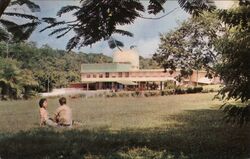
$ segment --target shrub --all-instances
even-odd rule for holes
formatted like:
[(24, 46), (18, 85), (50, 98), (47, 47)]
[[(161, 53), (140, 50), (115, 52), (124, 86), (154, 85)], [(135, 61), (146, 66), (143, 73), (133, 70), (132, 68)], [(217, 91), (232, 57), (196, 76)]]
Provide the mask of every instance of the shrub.
[(174, 81), (168, 81), (164, 83), (165, 90), (166, 89), (175, 89), (176, 87), (176, 85)]
[(166, 95), (173, 95), (174, 93), (174, 89), (167, 89), (169, 90), (165, 90), (164, 93)]
[(23, 96), (24, 99), (30, 99), (35, 97), (39, 94), (37, 92), (33, 90), (30, 90), (26, 92), (25, 93)]
[(180, 93), (178, 94), (191, 93), (201, 93), (203, 89), (202, 87), (188, 87), (187, 89), (183, 89), (180, 91), (181, 90), (177, 90), (178, 93), (176, 94)]
[(208, 91), (210, 92), (215, 92), (215, 90), (213, 88)]
[(151, 96), (150, 92), (144, 92), (144, 96), (147, 97)]
[(138, 96), (141, 94), (139, 93), (141, 92), (137, 91), (134, 93)]
[(133, 97), (137, 97), (138, 96), (136, 92), (132, 92), (134, 93), (131, 93), (132, 98)]
[(121, 97), (129, 97), (130, 94), (125, 92), (121, 93), (118, 93), (118, 96)]
[(198, 93), (202, 92), (203, 88), (204, 87), (194, 87), (193, 90), (194, 88), (194, 93)]
[(176, 88), (174, 92), (176, 93), (174, 94), (185, 94), (186, 92), (186, 90), (181, 88)]
[(187, 88), (186, 92), (189, 93), (195, 93), (195, 89), (191, 87), (190, 87), (188, 88)]
[(118, 96), (117, 93), (113, 93), (115, 92), (111, 93), (111, 97), (117, 97)]
[(156, 92), (151, 92), (151, 96), (156, 96), (161, 94)]

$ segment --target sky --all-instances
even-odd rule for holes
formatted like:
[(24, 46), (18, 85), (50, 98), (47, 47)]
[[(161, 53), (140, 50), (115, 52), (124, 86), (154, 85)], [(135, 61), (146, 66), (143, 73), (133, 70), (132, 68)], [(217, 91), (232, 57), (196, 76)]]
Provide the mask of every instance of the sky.
[[(158, 46), (160, 41), (159, 36), (160, 33), (166, 33), (180, 25), (181, 22), (187, 19), (190, 15), (181, 9), (176, 1), (169, 1), (164, 5), (165, 13), (158, 14), (156, 17), (158, 17), (170, 11), (174, 8), (178, 7), (175, 11), (170, 14), (159, 20), (151, 20), (139, 18), (135, 20), (134, 24), (123, 26), (120, 27), (133, 33), (135, 37), (119, 36), (114, 36), (114, 38), (123, 42), (125, 46), (124, 49), (128, 49), (132, 45), (136, 45), (138, 51), (141, 56), (146, 57), (151, 57), (156, 50)], [(29, 41), (35, 41), (40, 48), (43, 45), (47, 44), (53, 48), (61, 49), (65, 49), (67, 42), (75, 33), (71, 32), (63, 37), (58, 39), (52, 36), (48, 36), (49, 30), (41, 33), (38, 31), (45, 27), (45, 24), (41, 24), (36, 30), (29, 39)], [(34, 2), (40, 6), (41, 12), (35, 13), (39, 17), (56, 17), (56, 13), (62, 6), (69, 5), (77, 5), (79, 2), (75, 0), (52, 0), (34, 0)], [(108, 45), (107, 41), (101, 41), (89, 47), (85, 47), (78, 49), (74, 49), (74, 51), (79, 52), (79, 51), (87, 53), (102, 53), (106, 55), (111, 55), (115, 50), (110, 49)], [(67, 14), (60, 19), (72, 19), (75, 18), (70, 15), (72, 14)], [(143, 15), (149, 17), (155, 17), (152, 15)], [(147, 2), (142, 2), (146, 5)]]

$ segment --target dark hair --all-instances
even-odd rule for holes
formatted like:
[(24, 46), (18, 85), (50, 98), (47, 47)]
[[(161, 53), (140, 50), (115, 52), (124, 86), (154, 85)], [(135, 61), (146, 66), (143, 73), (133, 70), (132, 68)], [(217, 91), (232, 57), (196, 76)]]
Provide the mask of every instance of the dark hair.
[(47, 99), (46, 98), (42, 98), (41, 100), (40, 98), (39, 104), (40, 108), (42, 108), (45, 101), (47, 101)]
[(62, 105), (66, 104), (66, 98), (65, 97), (61, 97), (59, 100), (60, 105)]

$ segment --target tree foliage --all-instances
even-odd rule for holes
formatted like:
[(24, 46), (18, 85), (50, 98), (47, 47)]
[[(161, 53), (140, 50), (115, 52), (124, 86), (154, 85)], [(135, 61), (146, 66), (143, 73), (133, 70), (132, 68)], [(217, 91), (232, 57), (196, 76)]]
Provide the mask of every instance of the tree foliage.
[(111, 37), (108, 42), (109, 47), (112, 49), (117, 48), (121, 51), (121, 48), (119, 47), (124, 47), (124, 44), (120, 41), (117, 40), (112, 37)]
[(226, 11), (220, 11), (219, 13), (220, 17), (225, 23), (229, 28), (227, 34), (226, 34), (216, 42), (216, 47), (217, 51), (221, 54), (221, 63), (218, 64), (217, 71), (223, 81), (224, 81), (225, 85), (220, 91), (220, 93), (224, 99), (228, 100), (233, 99), (238, 100), (243, 104), (239, 104), (233, 105), (231, 104), (223, 106), (224, 110), (227, 114), (225, 118), (226, 120), (238, 123), (242, 125), (250, 121), (250, 106), (249, 102), (250, 96), (250, 28), (250, 5), (248, 4)]
[(182, 23), (180, 27), (174, 31), (164, 34), (160, 34), (160, 42), (159, 47), (153, 57), (159, 64), (167, 70), (169, 68), (171, 73), (177, 69), (181, 69), (181, 76), (185, 78), (192, 74), (194, 70), (207, 69), (207, 76), (211, 78), (212, 74), (214, 65), (217, 61), (217, 54), (214, 48), (214, 42), (217, 36), (218, 32), (222, 32), (223, 28), (220, 22), (216, 17), (215, 13), (205, 13), (198, 17), (193, 17), (186, 21)]
[[(4, 7), (0, 9), (0, 40), (12, 39), (14, 41), (23, 41), (28, 39), (32, 33), (41, 22), (37, 17), (31, 14), (31, 13), (36, 11), (40, 11), (40, 7), (36, 4), (33, 2), (29, 0), (16, 0), (12, 1), (4, 0), (0, 0), (0, 4), (4, 5)], [(13, 8), (22, 6), (26, 5), (29, 10), (30, 14), (26, 13), (17, 12), (17, 11), (10, 8)], [(16, 17), (21, 19), (25, 19), (20, 24), (20, 20), (19, 22), (17, 22), (8, 17)], [(13, 36), (11, 38), (10, 34), (11, 35)]]
[(36, 47), (35, 43), (15, 43), (9, 45), (9, 59), (5, 58), (6, 56), (6, 51), (5, 42), (0, 42), (0, 89), (3, 98), (7, 97), (16, 99), (22, 96), (26, 98), (33, 94), (37, 92), (45, 92), (54, 88), (68, 87), (70, 83), (80, 82), (80, 67), (82, 63), (106, 63), (111, 62), (112, 59), (102, 54), (97, 54), (75, 53), (74, 52), (68, 53), (63, 50), (56, 50), (46, 45), (41, 48)]
[(141, 56), (139, 58), (140, 65), (140, 69), (158, 69), (162, 67), (160, 66), (159, 65), (156, 61), (151, 58), (145, 58)]
[[(124, 25), (131, 24), (138, 18), (141, 18), (143, 13), (147, 12), (154, 15), (164, 10), (163, 6), (167, 0), (149, 0), (147, 7), (145, 7), (141, 1), (135, 0), (119, 0), (121, 1), (113, 0), (86, 0), (80, 2), (80, 6), (74, 6), (70, 5), (62, 7), (57, 13), (58, 18), (64, 14), (71, 12), (75, 19), (71, 21), (57, 21), (56, 18), (45, 18), (48, 26), (41, 30), (42, 31), (49, 29), (55, 29), (48, 35), (56, 35), (57, 38), (60, 38), (65, 35), (71, 31), (72, 31), (76, 34), (68, 41), (66, 48), (68, 50), (78, 47), (90, 46), (98, 41), (105, 40), (109, 40), (113, 34), (118, 34), (123, 35), (131, 37), (134, 35), (126, 30), (119, 29), (119, 27)], [(199, 14), (203, 10), (208, 10), (212, 8), (205, 0), (196, 0), (192, 1), (186, 0), (178, 0), (180, 6), (190, 13), (195, 14)]]
[(227, 113), (224, 120), (237, 123), (242, 125), (250, 121), (250, 107), (249, 103), (250, 95), (250, 56), (249, 52), (250, 42), (250, 18), (250, 7), (247, 1), (244, 4), (242, 1), (240, 6), (227, 10), (219, 10), (215, 12), (217, 16), (215, 16), (211, 22), (208, 17), (193, 17), (190, 21), (190, 25), (187, 21), (179, 28), (175, 31), (161, 36), (161, 43), (157, 52), (154, 57), (157, 61), (161, 63), (163, 67), (172, 69), (181, 68), (183, 74), (187, 76), (188, 70), (195, 69), (206, 69), (210, 73), (212, 69), (213, 74), (218, 74), (224, 83), (224, 87), (219, 91), (219, 95), (221, 95), (225, 102), (232, 99), (242, 103), (234, 105), (228, 104), (223, 105), (223, 111)]
[(21, 97), (21, 93), (22, 93), (26, 96), (28, 94), (32, 87), (33, 87), (38, 85), (37, 81), (35, 81), (34, 77), (31, 71), (24, 69), (20, 69), (20, 62), (17, 61), (12, 59), (4, 59), (0, 58), (0, 64), (1, 62), (0, 69), (0, 86), (1, 90), (2, 98), (3, 99), (11, 98), (16, 99)]

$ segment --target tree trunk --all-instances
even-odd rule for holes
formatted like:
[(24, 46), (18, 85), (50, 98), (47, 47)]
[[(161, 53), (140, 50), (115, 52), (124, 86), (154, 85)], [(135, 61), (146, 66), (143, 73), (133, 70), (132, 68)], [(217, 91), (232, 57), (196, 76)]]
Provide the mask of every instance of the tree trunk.
[(10, 4), (11, 0), (0, 0), (0, 19), (2, 15), (5, 10), (9, 4)]

